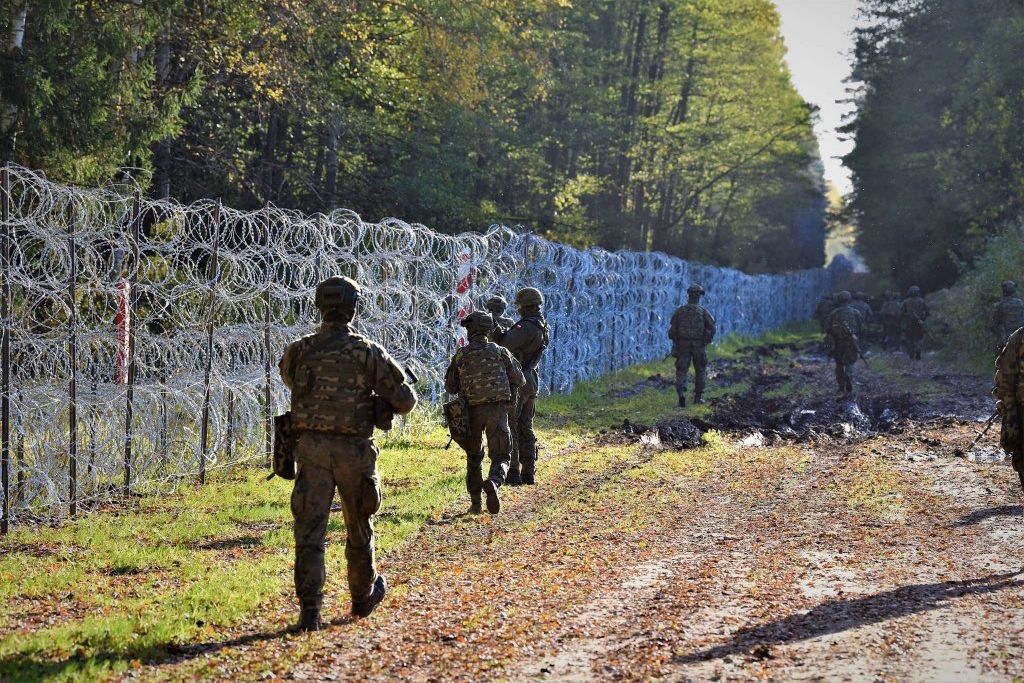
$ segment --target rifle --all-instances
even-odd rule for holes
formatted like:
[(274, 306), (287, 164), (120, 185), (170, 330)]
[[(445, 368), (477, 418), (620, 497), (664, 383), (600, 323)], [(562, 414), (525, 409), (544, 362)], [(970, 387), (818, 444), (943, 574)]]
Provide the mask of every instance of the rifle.
[(974, 448), (979, 441), (985, 436), (994, 423), (996, 418), (1000, 415), (1000, 411), (997, 408), (988, 419), (982, 431), (978, 433), (976, 437), (967, 450), (969, 451)]

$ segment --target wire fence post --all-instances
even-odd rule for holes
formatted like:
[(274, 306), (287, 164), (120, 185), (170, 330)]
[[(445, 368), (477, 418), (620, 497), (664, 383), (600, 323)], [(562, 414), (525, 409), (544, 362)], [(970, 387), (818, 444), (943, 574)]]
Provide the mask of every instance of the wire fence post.
[(214, 217), (212, 253), (208, 273), (210, 283), (209, 288), (209, 298), (204, 376), (204, 394), (201, 423), (200, 443), (199, 484), (205, 484), (206, 474), (206, 462), (208, 451), (211, 392), (212, 360), (214, 345), (214, 340), (217, 282), (219, 275), (219, 266), (218, 261), (220, 232), (222, 217), (222, 205), (218, 200)]
[(68, 292), (69, 306), (68, 329), (69, 369), (70, 374), (69, 385), (69, 465), (68, 478), (69, 513), (73, 518), (77, 513), (77, 471), (78, 437), (77, 400), (77, 356), (78, 350), (77, 327), (77, 295), (76, 291), (77, 273), (77, 259), (75, 233), (75, 219), (73, 203), (69, 199), (67, 233), (69, 253), (69, 271)]
[[(273, 455), (273, 418), (271, 400), (271, 365), (272, 361), (271, 328), (271, 295), (270, 290), (272, 272), (269, 255), (265, 262), (265, 287), (263, 293), (264, 323), (263, 335), (264, 347), (264, 415), (265, 441), (265, 456), (267, 465), (271, 466)], [(268, 246), (268, 253), (273, 242), (273, 235), (269, 203), (266, 207), (266, 223)]]
[(124, 447), (124, 474), (123, 493), (126, 498), (130, 495), (132, 468), (132, 453), (134, 402), (134, 392), (137, 366), (136, 355), (135, 325), (138, 298), (137, 294), (138, 278), (141, 263), (139, 243), (141, 215), (141, 193), (137, 189), (134, 195), (134, 206), (130, 229), (131, 257), (127, 287), (126, 313), (125, 317), (127, 366)]
[(12, 330), (11, 312), (12, 308), (11, 302), (10, 203), (10, 183), (8, 166), (6, 162), (0, 172), (0, 219), (2, 227), (0, 254), (3, 282), (0, 291), (0, 360), (0, 394), (0, 415), (2, 421), (0, 441), (2, 441), (0, 456), (0, 483), (3, 499), (0, 511), (0, 536), (9, 533), (10, 522), (11, 496), (10, 482), (11, 428), (10, 391), (11, 379), (10, 338)]

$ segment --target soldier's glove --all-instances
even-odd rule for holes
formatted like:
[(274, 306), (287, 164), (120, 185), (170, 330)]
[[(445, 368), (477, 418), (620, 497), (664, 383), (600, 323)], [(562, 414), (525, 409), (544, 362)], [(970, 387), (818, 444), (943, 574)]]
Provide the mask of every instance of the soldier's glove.
[(373, 396), (373, 418), (374, 426), (384, 431), (390, 431), (393, 425), (394, 411), (390, 403), (379, 396)]

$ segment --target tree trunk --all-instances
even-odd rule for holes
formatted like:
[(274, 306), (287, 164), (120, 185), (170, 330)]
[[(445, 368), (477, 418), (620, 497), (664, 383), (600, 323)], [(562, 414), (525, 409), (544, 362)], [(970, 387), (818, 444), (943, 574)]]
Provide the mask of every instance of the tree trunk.
[(4, 78), (0, 79), (0, 149), (7, 151), (14, 150), (13, 138), (19, 115), (19, 110), (14, 92), (17, 87), (14, 72), (22, 56), (27, 19), (28, 7), (27, 0), (15, 0), (9, 11), (9, 32), (5, 47), (6, 59), (11, 72), (3, 74)]

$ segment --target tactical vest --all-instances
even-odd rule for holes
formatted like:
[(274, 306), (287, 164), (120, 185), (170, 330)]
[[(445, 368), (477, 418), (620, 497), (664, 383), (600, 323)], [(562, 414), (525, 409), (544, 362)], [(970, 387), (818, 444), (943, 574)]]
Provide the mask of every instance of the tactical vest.
[(309, 345), (300, 352), (296, 365), (292, 397), (293, 424), (296, 429), (366, 437), (372, 436), (374, 427), (373, 400), (368, 367), (371, 351), (369, 342), (360, 336), (346, 332), (324, 332), (315, 336)]
[(926, 305), (923, 299), (919, 297), (915, 297), (906, 300), (903, 305), (903, 309), (906, 313), (919, 321), (923, 321), (926, 316)]
[(524, 371), (528, 371), (536, 369), (544, 352), (549, 344), (549, 328), (545, 321), (541, 318), (531, 316), (522, 320), (522, 322), (531, 324), (542, 332), (542, 340), (540, 346), (534, 351), (524, 353), (522, 357), (518, 359)]
[(484, 404), (511, 401), (512, 396), (506, 367), (502, 360), (502, 351), (497, 345), (489, 342), (485, 343), (472, 342), (467, 346), (461, 348), (457, 353), (455, 361), (459, 371), (460, 395), (472, 406)]
[(1000, 327), (1007, 335), (1024, 325), (1024, 301), (1016, 297), (1005, 298), (997, 304)]
[(687, 304), (680, 308), (676, 316), (674, 335), (674, 340), (678, 342), (704, 342), (706, 332), (703, 311), (701, 307), (695, 304)]

